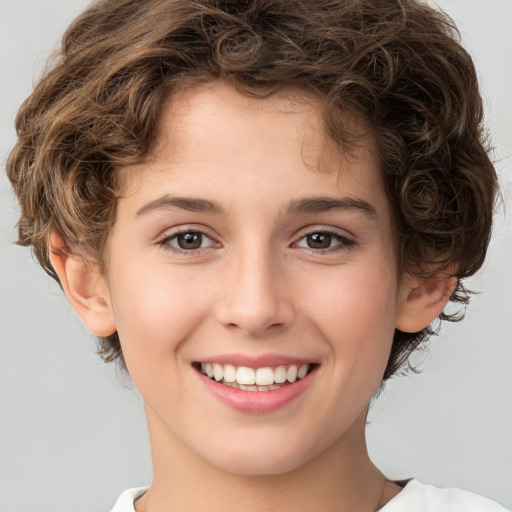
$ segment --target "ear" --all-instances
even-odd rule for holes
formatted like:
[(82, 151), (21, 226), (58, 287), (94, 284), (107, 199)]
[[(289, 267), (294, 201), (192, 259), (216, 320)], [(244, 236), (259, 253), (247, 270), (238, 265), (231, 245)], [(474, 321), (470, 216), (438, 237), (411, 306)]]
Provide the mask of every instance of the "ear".
[(401, 286), (401, 290), (395, 327), (401, 331), (410, 333), (420, 331), (429, 325), (442, 312), (448, 301), (457, 283), (457, 278), (449, 274), (442, 272), (431, 277), (425, 279), (410, 277), (405, 277)]
[(63, 242), (53, 234), (51, 238), (50, 251), (50, 259), (54, 269), (58, 276), (65, 295), (88, 329), (96, 336), (103, 337), (113, 334), (116, 330), (107, 283), (105, 279), (100, 272), (98, 266), (85, 261), (83, 257), (63, 248)]

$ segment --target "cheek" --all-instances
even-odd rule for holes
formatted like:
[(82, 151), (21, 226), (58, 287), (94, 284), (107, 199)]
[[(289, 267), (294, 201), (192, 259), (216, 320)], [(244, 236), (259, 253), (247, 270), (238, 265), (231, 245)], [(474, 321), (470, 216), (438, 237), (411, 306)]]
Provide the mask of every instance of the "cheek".
[(396, 282), (391, 276), (376, 271), (355, 273), (342, 271), (338, 278), (323, 282), (322, 286), (309, 287), (309, 303), (315, 310), (310, 316), (315, 319), (316, 327), (329, 342), (331, 351), (335, 354), (333, 361), (345, 372), (355, 372), (359, 374), (371, 376), (372, 372), (367, 370), (375, 368), (374, 374), (385, 368), (393, 339), (396, 311)]
[(140, 271), (127, 269), (123, 272), (114, 273), (114, 285), (111, 289), (112, 302), (116, 324), (127, 365), (131, 360), (159, 362), (164, 358), (172, 357), (180, 344), (199, 323), (207, 312), (209, 300), (199, 278), (191, 273), (179, 270), (172, 272), (170, 266), (162, 265), (153, 270)]

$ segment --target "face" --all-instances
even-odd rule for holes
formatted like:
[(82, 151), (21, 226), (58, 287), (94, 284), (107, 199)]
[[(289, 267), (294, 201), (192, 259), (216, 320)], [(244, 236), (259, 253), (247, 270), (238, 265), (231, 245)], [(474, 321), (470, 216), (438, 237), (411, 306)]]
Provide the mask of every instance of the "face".
[(403, 294), (397, 280), (390, 211), (381, 179), (368, 145), (344, 156), (328, 141), (323, 130), (318, 102), (289, 94), (261, 100), (249, 98), (218, 82), (176, 94), (164, 109), (158, 146), (148, 163), (124, 171), (124, 194), (118, 205), (118, 218), (108, 242), (107, 284), (110, 304), (129, 372), (145, 403), (150, 433), (160, 443), (169, 443), (216, 467), (242, 474), (275, 474), (290, 471), (330, 451), (341, 449), (350, 435), (363, 430), (366, 407), (382, 379)]

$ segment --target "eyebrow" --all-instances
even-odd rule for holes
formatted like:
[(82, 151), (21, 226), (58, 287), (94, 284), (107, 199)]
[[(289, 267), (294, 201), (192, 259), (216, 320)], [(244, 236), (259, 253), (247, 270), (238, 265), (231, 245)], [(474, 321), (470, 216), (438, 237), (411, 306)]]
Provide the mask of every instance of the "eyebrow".
[(353, 210), (358, 211), (372, 218), (377, 216), (376, 209), (368, 202), (360, 198), (354, 197), (335, 198), (324, 196), (319, 197), (309, 197), (292, 201), (288, 209), (288, 213), (321, 213), (336, 210)]
[(172, 207), (178, 208), (189, 211), (194, 212), (221, 213), (222, 209), (218, 203), (205, 199), (165, 195), (147, 203), (138, 210), (135, 216), (139, 217), (152, 211)]
[[(312, 213), (322, 213), (334, 210), (353, 210), (361, 212), (370, 217), (376, 217), (377, 213), (374, 207), (366, 201), (360, 198), (354, 197), (334, 198), (326, 196), (308, 197), (291, 201), (287, 210), (289, 214)], [(222, 208), (219, 203), (200, 198), (171, 196), (167, 194), (145, 204), (136, 212), (135, 216), (139, 217), (156, 210), (172, 207), (194, 212), (213, 213), (222, 213)]]

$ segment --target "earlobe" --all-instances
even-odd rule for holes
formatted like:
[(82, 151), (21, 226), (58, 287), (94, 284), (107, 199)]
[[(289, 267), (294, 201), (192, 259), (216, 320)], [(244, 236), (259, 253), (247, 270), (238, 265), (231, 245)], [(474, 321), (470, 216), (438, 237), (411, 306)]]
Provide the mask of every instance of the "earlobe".
[(409, 277), (405, 279), (402, 285), (401, 295), (397, 315), (395, 327), (401, 331), (406, 332), (418, 332), (425, 328), (436, 318), (440, 315), (447, 303), (457, 283), (457, 278), (445, 273), (441, 273), (425, 279)]
[(116, 330), (107, 284), (96, 266), (87, 262), (80, 256), (62, 248), (62, 243), (56, 236), (52, 236), (50, 252), (50, 260), (55, 271), (58, 276), (65, 295), (88, 329), (96, 336), (105, 337), (113, 334)]

